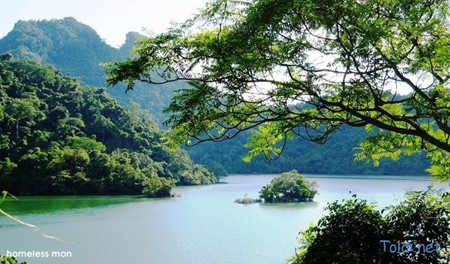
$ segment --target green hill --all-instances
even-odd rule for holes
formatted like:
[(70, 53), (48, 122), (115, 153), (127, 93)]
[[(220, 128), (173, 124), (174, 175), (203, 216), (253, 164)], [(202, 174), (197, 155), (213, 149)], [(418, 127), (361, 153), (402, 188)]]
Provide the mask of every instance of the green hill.
[[(125, 43), (119, 48), (114, 48), (105, 43), (100, 37), (95, 30), (71, 17), (58, 20), (26, 21), (20, 21), (16, 23), (12, 31), (0, 40), (0, 53), (10, 52), (16, 58), (36, 61), (54, 66), (65, 75), (69, 75), (78, 78), (82, 84), (100, 87), (106, 87), (104, 68), (100, 64), (126, 58), (130, 53), (135, 41), (143, 37), (140, 33), (132, 32), (127, 34)], [(171, 84), (163, 87), (157, 86), (151, 87), (138, 84), (134, 93), (125, 93), (125, 86), (119, 86), (108, 89), (109, 93), (125, 105), (129, 105), (133, 102), (140, 104), (142, 108), (149, 110), (160, 125), (164, 119), (162, 112), (163, 108), (170, 100), (177, 85)]]
[(74, 78), (64, 76), (55, 68), (42, 65), (36, 62), (13, 60), (9, 54), (2, 54), (0, 58), (0, 189), (5, 189), (15, 194), (140, 194), (146, 189), (156, 188), (155, 184), (170, 182), (161, 179), (169, 179), (178, 184), (206, 184), (215, 182), (215, 177), (202, 166), (194, 164), (184, 150), (172, 148), (165, 138), (165, 132), (159, 130), (154, 122), (143, 115), (139, 118), (121, 105), (102, 89), (81, 86)]

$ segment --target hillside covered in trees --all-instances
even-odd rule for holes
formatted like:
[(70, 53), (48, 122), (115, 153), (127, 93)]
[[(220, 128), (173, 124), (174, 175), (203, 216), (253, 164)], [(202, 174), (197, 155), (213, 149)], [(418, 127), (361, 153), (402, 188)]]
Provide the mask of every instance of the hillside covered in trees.
[[(367, 136), (366, 132), (362, 129), (343, 127), (326, 144), (321, 145), (298, 139), (288, 145), (283, 155), (277, 160), (269, 161), (262, 157), (257, 157), (250, 163), (245, 163), (241, 160), (248, 151), (244, 146), (247, 142), (248, 133), (244, 133), (232, 140), (220, 143), (206, 143), (186, 148), (195, 162), (202, 164), (219, 174), (234, 173), (279, 173), (295, 169), (303, 173), (334, 174), (382, 174), (405, 175), (421, 175), (426, 174), (425, 170), (429, 165), (429, 161), (422, 155), (416, 155), (409, 157), (402, 157), (399, 161), (383, 160), (378, 168), (368, 163), (354, 161), (355, 149), (358, 143)], [(29, 59), (54, 65), (62, 73), (77, 78), (84, 84), (101, 87), (105, 86), (104, 69), (100, 64), (106, 62), (124, 59), (129, 55), (135, 41), (144, 36), (131, 31), (127, 36), (126, 41), (120, 48), (114, 48), (107, 45), (92, 28), (79, 22), (73, 18), (66, 18), (61, 20), (39, 21), (19, 21), (11, 32), (0, 41), (0, 52), (10, 52), (17, 58)], [(186, 88), (184, 83), (173, 83), (160, 86), (137, 83), (135, 89), (126, 93), (124, 84), (108, 88), (107, 92), (126, 106), (150, 119), (149, 115), (139, 110), (138, 106), (150, 112), (160, 127), (167, 116), (161, 112), (168, 105), (176, 89)]]
[[(103, 63), (125, 59), (129, 54), (136, 40), (143, 38), (141, 34), (134, 32), (129, 32), (126, 37), (126, 42), (119, 48), (114, 48), (105, 43), (100, 37), (95, 30), (71, 17), (62, 19), (33, 21), (18, 21), (15, 25), (13, 30), (0, 40), (0, 53), (10, 52), (16, 58), (36, 61), (54, 66), (65, 75), (69, 75), (79, 79), (82, 84), (100, 87), (106, 87), (105, 70), (101, 65)], [(133, 102), (138, 103), (144, 109), (149, 110), (160, 125), (164, 119), (162, 111), (170, 100), (177, 86), (171, 84), (169, 85), (148, 87), (143, 85), (137, 85), (139, 91), (125, 94), (125, 86), (122, 85), (108, 89), (108, 93), (125, 105), (129, 105)]]
[(159, 130), (152, 120), (142, 115), (138, 117), (123, 107), (102, 89), (82, 86), (73, 78), (64, 76), (55, 68), (42, 65), (36, 62), (14, 60), (10, 54), (2, 54), (0, 61), (0, 186), (15, 194), (141, 194), (144, 190), (152, 196), (157, 196), (156, 188), (174, 183), (182, 185), (215, 183), (216, 177), (202, 166), (194, 164), (190, 159), (186, 151), (171, 146), (166, 139), (166, 133)]
[(221, 142), (207, 142), (187, 148), (191, 157), (195, 162), (206, 165), (207, 167), (220, 174), (226, 172), (230, 174), (242, 173), (249, 174), (255, 174), (268, 173), (279, 174), (294, 169), (303, 173), (310, 174), (363, 175), (426, 175), (426, 169), (430, 163), (424, 155), (402, 156), (398, 161), (394, 161), (384, 158), (376, 168), (371, 162), (355, 161), (354, 156), (357, 151), (358, 142), (368, 136), (364, 130), (347, 127), (343, 127), (325, 144), (318, 144), (297, 138), (287, 144), (283, 154), (278, 159), (272, 160), (268, 160), (262, 156), (258, 156), (248, 163), (242, 162), (242, 157), (246, 156), (249, 150), (244, 146), (250, 133), (246, 131), (232, 140)]

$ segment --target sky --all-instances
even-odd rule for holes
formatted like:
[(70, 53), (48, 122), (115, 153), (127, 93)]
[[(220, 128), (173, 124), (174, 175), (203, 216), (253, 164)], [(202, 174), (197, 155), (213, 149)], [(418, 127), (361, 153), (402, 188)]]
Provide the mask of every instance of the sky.
[(112, 46), (117, 47), (124, 43), (126, 33), (131, 31), (146, 32), (141, 29), (156, 33), (164, 32), (170, 25), (171, 21), (181, 22), (188, 18), (204, 6), (207, 0), (92, 0), (0, 0), (0, 38), (4, 37), (7, 33), (13, 29), (15, 23), (19, 20), (30, 20), (59, 19), (70, 16), (85, 24), (91, 26), (106, 42)]

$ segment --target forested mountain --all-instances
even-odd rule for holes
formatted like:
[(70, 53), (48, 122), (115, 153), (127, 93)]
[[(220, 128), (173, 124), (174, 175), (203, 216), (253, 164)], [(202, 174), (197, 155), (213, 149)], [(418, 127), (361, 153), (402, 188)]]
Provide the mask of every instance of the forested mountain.
[(248, 149), (243, 146), (247, 143), (247, 137), (250, 133), (244, 133), (237, 136), (234, 140), (217, 143), (208, 142), (193, 146), (188, 148), (191, 157), (196, 163), (204, 164), (213, 171), (220, 174), (225, 172), (232, 173), (248, 173), (252, 174), (269, 173), (281, 173), (294, 169), (303, 173), (317, 174), (360, 175), (426, 175), (426, 169), (430, 163), (424, 155), (404, 156), (398, 161), (383, 159), (378, 167), (374, 167), (372, 163), (367, 163), (359, 161), (354, 161), (355, 148), (361, 140), (366, 137), (366, 132), (362, 129), (343, 127), (325, 144), (320, 144), (314, 143), (297, 138), (287, 144), (284, 152), (278, 159), (272, 160), (268, 160), (263, 157), (259, 156), (254, 159), (249, 163), (245, 163), (240, 159), (247, 154)]
[(215, 177), (203, 167), (192, 162), (185, 151), (171, 146), (167, 142), (165, 132), (159, 130), (153, 120), (146, 120), (144, 114), (139, 118), (121, 105), (102, 89), (82, 86), (73, 77), (65, 77), (55, 68), (42, 65), (36, 62), (13, 60), (10, 54), (2, 54), (0, 58), (0, 187), (16, 194), (140, 194), (145, 190), (150, 192), (159, 185), (174, 182), (180, 184), (207, 184), (216, 182)]
[[(71, 17), (62, 19), (35, 21), (20, 21), (16, 23), (13, 30), (0, 40), (0, 53), (10, 52), (15, 58), (31, 60), (53, 65), (64, 74), (77, 78), (84, 84), (100, 87), (105, 87), (105, 69), (100, 64), (123, 59), (129, 56), (135, 41), (143, 37), (140, 33), (132, 32), (127, 34), (125, 43), (119, 48), (114, 48), (105, 43), (100, 37), (95, 30)], [(134, 102), (140, 104), (142, 108), (150, 111), (160, 125), (164, 119), (162, 112), (163, 108), (170, 100), (176, 87), (174, 84), (148, 87), (138, 83), (136, 91), (126, 94), (124, 86), (111, 87), (107, 91), (122, 103), (128, 105)]]
[(64, 73), (76, 77), (82, 77), (82, 83), (99, 86), (104, 86), (103, 75), (103, 71), (99, 64), (104, 61), (110, 61), (118, 58), (118, 51), (104, 43), (93, 29), (85, 25), (80, 23), (73, 18), (66, 18), (61, 20), (25, 21), (20, 21), (16, 23), (14, 29), (0, 41), (0, 52), (11, 52), (15, 58), (35, 60), (47, 64), (53, 64), (56, 68)]
[[(277, 173), (295, 169), (303, 173), (348, 174), (395, 174), (420, 175), (425, 174), (425, 168), (429, 167), (429, 163), (423, 156), (403, 157), (397, 162), (386, 160), (381, 163), (380, 167), (375, 167), (371, 164), (353, 161), (354, 149), (359, 141), (367, 136), (363, 129), (343, 128), (335, 134), (329, 142), (323, 145), (319, 145), (297, 139), (295, 143), (288, 144), (286, 151), (278, 160), (272, 161), (265, 160), (262, 156), (257, 158), (250, 163), (244, 163), (241, 159), (248, 151), (244, 146), (248, 134), (243, 134), (232, 140), (220, 143), (205, 143), (192, 147), (186, 148), (194, 161), (206, 165), (217, 173), (222, 174), (226, 172), (231, 173)], [(105, 85), (104, 68), (99, 65), (104, 62), (126, 59), (135, 41), (143, 36), (137, 33), (130, 32), (127, 36), (125, 43), (118, 49), (108, 46), (93, 29), (86, 25), (80, 23), (73, 18), (66, 18), (61, 20), (39, 21), (21, 21), (17, 23), (12, 31), (0, 41), (0, 52), (11, 52), (15, 57), (31, 59), (53, 65), (64, 74), (78, 78), (85, 84), (102, 87)], [(174, 90), (183, 88), (183, 84), (172, 84), (161, 86), (144, 85), (136, 82), (135, 90), (125, 93), (125, 86), (110, 87), (106, 90), (124, 105), (134, 108), (133, 102), (137, 103), (144, 109), (150, 111), (154, 118), (160, 125), (164, 119), (162, 109), (169, 104)]]

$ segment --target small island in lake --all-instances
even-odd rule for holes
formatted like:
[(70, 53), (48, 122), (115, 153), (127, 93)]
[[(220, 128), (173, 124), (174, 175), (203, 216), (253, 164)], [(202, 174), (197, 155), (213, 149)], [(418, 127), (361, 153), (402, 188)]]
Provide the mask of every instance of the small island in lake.
[(303, 202), (311, 202), (314, 197), (318, 192), (316, 182), (309, 181), (295, 170), (293, 170), (284, 173), (272, 179), (270, 183), (262, 187), (260, 191), (259, 199), (248, 198), (246, 194), (243, 199), (239, 198), (235, 200), (236, 203), (247, 204), (264, 202), (267, 203), (280, 203)]
[(264, 200), (264, 202), (269, 203), (303, 202), (307, 202), (311, 201), (318, 192), (317, 189), (317, 183), (309, 181), (302, 175), (295, 170), (287, 172), (283, 173), (279, 176), (272, 179), (271, 183), (263, 186), (260, 192), (260, 198)]

